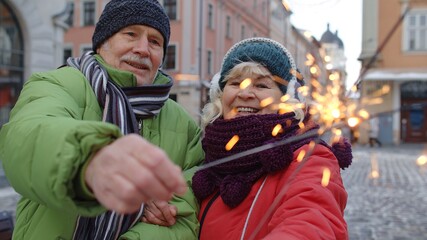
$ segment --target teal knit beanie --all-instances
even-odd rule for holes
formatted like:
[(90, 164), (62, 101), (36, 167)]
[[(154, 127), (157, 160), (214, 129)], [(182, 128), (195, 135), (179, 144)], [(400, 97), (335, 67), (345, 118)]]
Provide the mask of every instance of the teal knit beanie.
[(287, 85), (281, 84), (279, 86), (283, 94), (288, 94), (292, 97), (301, 100), (298, 93), (296, 92), (298, 87), (304, 85), (303, 79), (297, 79), (294, 73), (298, 71), (294, 60), (288, 50), (281, 44), (271, 39), (259, 37), (257, 38), (251, 38), (240, 41), (230, 48), (224, 57), (221, 68), (219, 82), (220, 89), (223, 90), (226, 83), (223, 81), (225, 77), (231, 70), (236, 65), (243, 62), (256, 62), (267, 68), (271, 74), (278, 76), (287, 82)]

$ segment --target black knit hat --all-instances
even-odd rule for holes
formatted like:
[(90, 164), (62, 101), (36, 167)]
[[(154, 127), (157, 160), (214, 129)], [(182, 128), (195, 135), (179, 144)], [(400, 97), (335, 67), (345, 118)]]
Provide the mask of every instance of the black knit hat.
[(105, 41), (123, 28), (128, 26), (137, 24), (140, 25), (146, 25), (157, 29), (162, 35), (164, 39), (164, 57), (166, 54), (166, 50), (169, 42), (170, 34), (170, 24), (169, 19), (164, 9), (157, 0), (111, 0), (105, 7), (96, 25), (92, 40), (92, 48), (96, 53), (96, 49)]

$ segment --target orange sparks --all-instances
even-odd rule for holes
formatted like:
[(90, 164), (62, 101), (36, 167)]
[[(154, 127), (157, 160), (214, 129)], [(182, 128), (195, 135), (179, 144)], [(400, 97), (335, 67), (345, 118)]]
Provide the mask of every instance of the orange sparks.
[(378, 98), (366, 98), (362, 99), (361, 103), (363, 104), (361, 105), (377, 105), (383, 103), (383, 99), (380, 97), (376, 97)]
[(250, 78), (247, 78), (243, 80), (240, 84), (240, 89), (244, 89), (248, 87), (250, 85), (252, 81)]
[(298, 154), (297, 159), (297, 161), (300, 162), (304, 159), (306, 153), (305, 150), (300, 150), (302, 151)]
[(341, 114), (340, 110), (338, 109), (333, 109), (331, 113), (334, 118), (339, 118)]
[(376, 179), (380, 177), (378, 162), (376, 156), (376, 154), (372, 154), (371, 157), (371, 170), (370, 177), (374, 179)]
[(278, 103), (278, 111), (279, 109), (278, 113), (280, 114), (283, 114), (294, 111), (294, 106), (293, 106), (289, 104), (284, 103), (280, 103), (279, 105)]
[(309, 92), (309, 90), (308, 86), (302, 86), (300, 87), (296, 90), (304, 96), (308, 96)]
[(379, 177), (379, 172), (376, 170), (372, 170), (371, 175), (371, 177), (375, 179)]
[(301, 75), (298, 71), (297, 71), (294, 69), (290, 69), (290, 71), (288, 71), (298, 79), (303, 79), (302, 73)]
[(314, 149), (314, 148), (316, 144), (314, 141), (310, 141), (309, 145), (309, 149), (311, 150)]
[(359, 118), (355, 117), (350, 117), (347, 121), (347, 122), (350, 127), (354, 127), (358, 125), (360, 122)]
[(281, 124), (277, 124), (273, 129), (272, 132), (272, 136), (278, 136), (276, 135), (282, 131), (282, 126)]
[(226, 145), (225, 148), (228, 151), (230, 151), (235, 145), (239, 140), (239, 136), (238, 135), (234, 135)]
[(305, 63), (306, 66), (310, 66), (314, 64), (315, 60), (315, 59), (312, 54), (308, 53), (307, 52), (306, 57), (307, 59)]
[(423, 155), (421, 156), (417, 159), (417, 164), (418, 166), (422, 166), (427, 164), (427, 157)]
[(298, 124), (300, 129), (304, 129), (305, 128), (305, 124), (302, 122), (301, 122)]
[(360, 116), (364, 119), (368, 119), (369, 117), (369, 113), (365, 110), (361, 110), (358, 112), (359, 116)]
[(286, 94), (284, 95), (280, 98), (281, 103), (282, 102), (285, 102), (289, 100), (290, 98), (291, 97), (287, 94)]
[(274, 101), (272, 97), (267, 97), (269, 98), (263, 99), (260, 103), (260, 107), (264, 108), (265, 107), (269, 105)]
[(323, 174), (321, 182), (321, 185), (324, 187), (328, 186), (330, 180), (331, 172), (329, 168), (324, 168), (323, 170)]
[(317, 68), (313, 66), (314, 67), (310, 67), (310, 73), (314, 75), (317, 74)]

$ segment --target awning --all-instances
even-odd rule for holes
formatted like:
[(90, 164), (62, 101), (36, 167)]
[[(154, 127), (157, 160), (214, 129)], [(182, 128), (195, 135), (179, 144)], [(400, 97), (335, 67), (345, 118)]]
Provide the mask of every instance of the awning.
[(367, 71), (367, 72), (363, 78), (364, 81), (405, 81), (412, 80), (427, 81), (427, 68), (409, 68), (405, 69), (372, 69)]

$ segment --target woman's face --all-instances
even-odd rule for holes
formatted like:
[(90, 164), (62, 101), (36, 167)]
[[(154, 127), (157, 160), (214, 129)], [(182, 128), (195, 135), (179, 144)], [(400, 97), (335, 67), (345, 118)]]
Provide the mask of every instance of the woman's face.
[[(277, 113), (277, 109), (275, 110), (271, 108), (272, 104), (278, 104), (283, 94), (274, 80), (272, 76), (264, 76), (254, 75), (247, 78), (241, 77), (229, 79), (224, 87), (221, 102), (223, 109), (223, 119), (231, 119), (236, 117), (257, 114), (268, 114)], [(260, 106), (263, 100), (265, 100), (271, 104), (264, 107)], [(250, 82), (250, 85), (246, 84)]]

